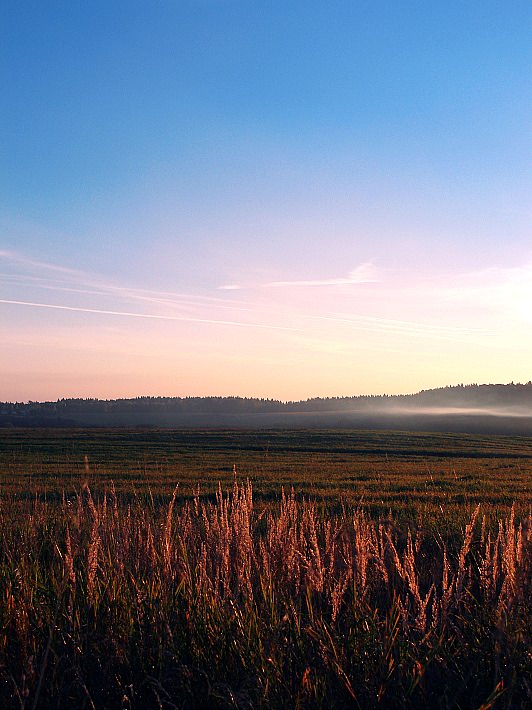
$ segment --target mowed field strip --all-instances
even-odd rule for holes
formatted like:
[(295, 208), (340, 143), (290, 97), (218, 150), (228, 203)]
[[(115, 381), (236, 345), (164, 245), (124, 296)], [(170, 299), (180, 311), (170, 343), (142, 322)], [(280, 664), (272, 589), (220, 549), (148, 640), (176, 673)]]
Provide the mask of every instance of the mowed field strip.
[(113, 484), (119, 494), (168, 498), (179, 483), (177, 499), (189, 498), (199, 487), (202, 494), (212, 496), (220, 483), (223, 488), (232, 485), (235, 465), (239, 480), (252, 480), (256, 503), (278, 500), (282, 488), (333, 506), (341, 502), (360, 503), (372, 514), (384, 515), (391, 510), (396, 515), (416, 518), (421, 513), (435, 521), (467, 516), (479, 502), (486, 514), (505, 515), (514, 504), (517, 513), (528, 513), (532, 500), (532, 439), (521, 437), (483, 436), (431, 433), (283, 430), (257, 431), (233, 430), (38, 429), (0, 429), (0, 484), (2, 493), (26, 497), (75, 493), (87, 482), (96, 496)]

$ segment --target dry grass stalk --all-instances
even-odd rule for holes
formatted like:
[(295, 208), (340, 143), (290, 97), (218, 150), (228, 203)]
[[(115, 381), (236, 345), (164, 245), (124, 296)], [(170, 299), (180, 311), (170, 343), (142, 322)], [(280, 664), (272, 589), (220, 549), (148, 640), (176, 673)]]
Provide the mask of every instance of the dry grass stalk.
[[(25, 659), (35, 653), (36, 630), (57, 612), (46, 610), (46, 601), (36, 601), (35, 579), (44, 579), (61, 600), (63, 579), (68, 600), (62, 614), (69, 626), (64, 638), (81, 631), (82, 600), (88, 600), (94, 619), (110, 625), (110, 647), (124, 649), (130, 642), (130, 632), (145, 640), (154, 628), (170, 642), (183, 626), (192, 639), (201, 627), (210, 643), (216, 645), (229, 629), (239, 654), (257, 638), (257, 658), (279, 634), (295, 652), (311, 642), (316, 657), (350, 697), (357, 692), (346, 647), (353, 633), (366, 640), (371, 658), (371, 640), (385, 634), (382, 650), (384, 669), (375, 686), (375, 695), (386, 701), (389, 684), (406, 660), (400, 658), (400, 638), (412, 648), (444, 638), (460, 639), (462, 620), (481, 613), (504, 631), (526, 606), (532, 560), (530, 525), (526, 520), (518, 524), (513, 512), (492, 535), (485, 520), (475, 534), (478, 509), (473, 512), (456, 555), (443, 541), (396, 528), (393, 520), (373, 522), (364, 510), (344, 511), (333, 519), (323, 514), (311, 500), (298, 501), (293, 490), (287, 495), (283, 490), (279, 504), (257, 513), (251, 483), (241, 484), (235, 479), (228, 493), (219, 488), (214, 503), (196, 498), (178, 505), (176, 488), (167, 507), (147, 507), (140, 501), (120, 505), (115, 492), (97, 501), (86, 486), (73, 504), (64, 499), (54, 510), (36, 501), (22, 527), (24, 532), (2, 551), (4, 583), (0, 607), (3, 629), (10, 628)], [(426, 667), (420, 662), (412, 671), (412, 688), (422, 684)], [(38, 556), (45, 540), (54, 551), (44, 568)], [(277, 660), (271, 654), (261, 662), (273, 672)], [(0, 509), (0, 525), (9, 530), (4, 511)], [(310, 692), (312, 673), (306, 675), (305, 693)], [(86, 559), (86, 574), (77, 573)]]

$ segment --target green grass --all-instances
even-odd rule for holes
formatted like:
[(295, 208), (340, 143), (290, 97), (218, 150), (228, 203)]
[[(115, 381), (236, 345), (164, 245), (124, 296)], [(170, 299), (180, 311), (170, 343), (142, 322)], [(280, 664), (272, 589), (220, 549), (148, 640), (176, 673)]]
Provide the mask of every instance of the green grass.
[[(123, 495), (142, 494), (168, 499), (179, 482), (179, 499), (189, 498), (200, 484), (203, 494), (214, 494), (219, 481), (224, 485), (231, 484), (235, 464), (240, 478), (253, 480), (256, 500), (277, 500), (282, 486), (332, 505), (340, 500), (355, 503), (361, 502), (376, 515), (387, 515), (390, 509), (396, 514), (415, 518), (420, 511), (426, 523), (431, 519), (440, 525), (459, 516), (461, 524), (479, 502), (485, 511), (496, 516), (505, 515), (515, 502), (519, 515), (527, 513), (532, 499), (532, 440), (520, 437), (499, 437), (389, 432), (319, 431), (267, 431), (71, 430), (14, 430), (0, 430), (0, 488), (1, 492), (29, 496), (74, 493), (88, 477), (92, 492), (97, 495), (113, 484)], [(85, 456), (90, 464), (87, 477)]]

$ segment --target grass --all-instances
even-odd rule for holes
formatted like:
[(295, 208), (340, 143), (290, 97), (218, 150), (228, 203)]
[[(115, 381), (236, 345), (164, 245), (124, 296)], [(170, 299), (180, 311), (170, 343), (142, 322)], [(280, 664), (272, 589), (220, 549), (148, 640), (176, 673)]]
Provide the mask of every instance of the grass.
[(89, 482), (94, 495), (99, 495), (113, 483), (117, 491), (126, 495), (153, 495), (167, 501), (179, 482), (179, 500), (192, 496), (198, 484), (205, 495), (214, 495), (218, 482), (225, 486), (232, 484), (234, 464), (240, 477), (253, 479), (256, 500), (277, 501), (282, 485), (332, 505), (341, 500), (354, 503), (362, 502), (377, 515), (387, 515), (390, 508), (399, 515), (415, 517), (421, 509), (425, 521), (432, 517), (439, 522), (460, 515), (462, 524), (478, 502), (495, 516), (506, 515), (515, 502), (520, 514), (527, 512), (532, 496), (532, 440), (526, 438), (386, 432), (318, 431), (270, 431), (72, 430), (0, 430), (0, 491), (5, 494), (50, 495), (76, 492), (87, 477), (84, 459), (89, 461)]
[(532, 530), (530, 484), (532, 443), (527, 439), (345, 432), (76, 432), (2, 432), (0, 439), (0, 699), (6, 707), (25, 708), (526, 708), (532, 701)]

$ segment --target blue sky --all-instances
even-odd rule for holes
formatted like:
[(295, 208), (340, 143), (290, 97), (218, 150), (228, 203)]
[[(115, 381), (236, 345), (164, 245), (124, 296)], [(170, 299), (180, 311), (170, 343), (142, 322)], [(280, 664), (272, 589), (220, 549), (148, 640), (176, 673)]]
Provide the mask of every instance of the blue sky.
[(530, 236), (530, 89), (532, 8), (528, 2), (243, 2), (198, 0), (194, 2), (4, 2), (0, 9), (0, 230), (0, 321), (5, 369), (0, 376), (0, 399), (157, 394), (242, 394), (285, 398), (387, 391), (400, 392), (464, 381), (528, 380), (532, 338), (532, 248)]

